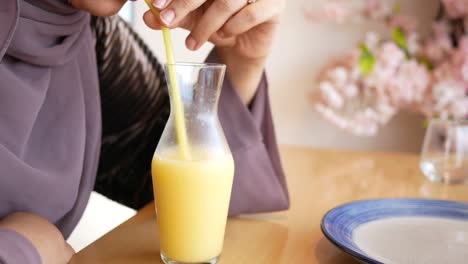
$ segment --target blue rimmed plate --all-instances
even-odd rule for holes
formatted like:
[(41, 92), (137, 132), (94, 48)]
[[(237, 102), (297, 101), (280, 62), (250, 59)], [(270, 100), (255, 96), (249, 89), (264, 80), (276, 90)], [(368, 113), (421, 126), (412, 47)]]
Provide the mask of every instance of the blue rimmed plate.
[(334, 208), (327, 213), (322, 220), (321, 227), (324, 234), (332, 243), (361, 261), (368, 263), (397, 263), (402, 264), (409, 263), (413, 264), (422, 263), (468, 263), (468, 203), (439, 200), (417, 199), (378, 199), (353, 202)]

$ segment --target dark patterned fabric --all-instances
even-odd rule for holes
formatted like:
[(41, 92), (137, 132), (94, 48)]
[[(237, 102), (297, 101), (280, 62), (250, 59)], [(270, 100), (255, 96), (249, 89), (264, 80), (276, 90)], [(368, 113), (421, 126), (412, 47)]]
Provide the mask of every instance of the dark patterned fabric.
[(124, 20), (116, 16), (113, 17), (93, 17), (91, 25), (96, 38), (96, 54), (98, 66), (102, 107), (103, 130), (100, 162), (94, 190), (113, 200), (135, 209), (139, 209), (153, 199), (150, 169), (152, 156), (164, 127), (170, 111), (169, 100), (163, 69), (149, 49)]

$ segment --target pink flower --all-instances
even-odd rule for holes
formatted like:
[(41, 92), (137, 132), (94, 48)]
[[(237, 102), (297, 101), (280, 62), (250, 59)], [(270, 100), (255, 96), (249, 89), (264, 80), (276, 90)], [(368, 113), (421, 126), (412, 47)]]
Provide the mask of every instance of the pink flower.
[(325, 9), (326, 16), (332, 18), (339, 23), (343, 23), (348, 16), (349, 15), (346, 9), (344, 8), (340, 5), (336, 3), (329, 3), (331, 4), (326, 4)]
[(450, 25), (446, 22), (448, 21), (442, 21), (434, 23), (432, 27), (433, 27), (434, 35), (437, 37), (435, 38), (445, 37), (449, 35), (451, 30)]
[(404, 31), (406, 32), (410, 32), (416, 29), (417, 25), (417, 21), (416, 18), (408, 16), (402, 15), (396, 15), (398, 16), (394, 16), (390, 19), (389, 24), (388, 24), (390, 28), (396, 28), (396, 27), (400, 28)]
[(330, 20), (336, 23), (342, 23), (349, 18), (350, 14), (349, 10), (342, 4), (335, 2), (330, 1), (329, 3), (325, 3), (322, 10), (317, 11), (317, 8), (305, 8), (304, 12), (307, 19), (314, 22), (320, 22)]
[(388, 83), (395, 75), (399, 66), (405, 59), (405, 54), (395, 43), (391, 42), (386, 42), (379, 47), (375, 54), (376, 60), (373, 70), (369, 75), (365, 76), (362, 80), (367, 87), (372, 87), (376, 90), (379, 95), (385, 93), (385, 87)]
[(407, 39), (408, 52), (413, 55), (417, 54), (420, 52), (421, 46), (420, 39), (418, 34), (414, 32), (409, 33)]
[[(371, 136), (376, 134), (379, 127), (387, 123), (396, 112), (396, 108), (391, 104), (391, 100), (385, 96), (385, 92), (367, 84), (361, 81), (364, 78), (356, 66), (360, 56), (351, 55), (345, 57), (339, 61), (334, 63), (321, 74), (318, 88), (313, 96), (315, 104), (315, 108), (325, 119), (343, 129), (357, 135), (366, 136)], [(404, 58), (404, 54), (400, 54), (401, 50), (388, 47), (378, 47), (382, 52), (379, 57), (381, 66), (386, 65), (393, 65), (398, 66), (398, 62), (393, 61), (392, 52), (386, 53), (386, 51), (398, 51), (397, 56), (401, 62)], [(381, 78), (386, 84), (391, 77), (393, 72), (389, 72), (378, 75), (379, 71), (373, 71), (372, 74), (376, 84), (380, 85), (377, 80)], [(352, 54), (357, 53), (354, 50)]]
[(325, 81), (321, 83), (320, 83), (319, 87), (322, 97), (323, 102), (333, 108), (338, 109), (342, 108), (344, 104), (344, 99), (333, 85), (331, 82), (327, 82)]
[(380, 0), (367, 0), (366, 5), (364, 12), (365, 16), (366, 16), (372, 19), (380, 19), (378, 20), (384, 19), (388, 17), (392, 14), (392, 11), (388, 4), (384, 3)]
[(377, 132), (379, 127), (379, 123), (375, 119), (376, 114), (371, 109), (367, 109), (356, 113), (351, 116), (344, 115), (341, 113), (339, 113), (325, 105), (319, 103), (315, 105), (315, 110), (323, 116), (326, 120), (342, 129), (350, 132), (356, 135), (363, 136), (374, 136)]
[(424, 95), (430, 83), (431, 77), (426, 67), (416, 62), (414, 59), (410, 61), (406, 61), (401, 64), (394, 76), (390, 79), (386, 90), (390, 97), (394, 105), (402, 108), (405, 107), (410, 107), (419, 104), (424, 99)]
[(453, 52), (452, 61), (454, 74), (456, 79), (466, 83), (468, 87), (468, 37), (463, 37), (460, 41), (458, 49), (457, 49)]
[(463, 118), (467, 116), (468, 112), (468, 107), (464, 107), (464, 105), (468, 106), (468, 99), (465, 94), (465, 86), (461, 83), (452, 79), (445, 80), (441, 80), (435, 83), (433, 87), (431, 96), (433, 100), (432, 111), (433, 116), (435, 114), (440, 116), (443, 118)]
[(379, 20), (384, 21), (391, 17), (393, 12), (389, 4), (383, 2), (378, 0), (353, 1), (345, 0), (327, 0), (322, 6), (322, 8), (317, 9), (316, 6), (309, 8), (305, 7), (304, 13), (307, 19), (314, 22), (332, 21), (336, 23), (353, 22), (361, 22), (366, 19)]
[(379, 47), (381, 40), (378, 34), (374, 32), (367, 32), (365, 36), (365, 38), (364, 42), (366, 46), (367, 47), (373, 52), (375, 52)]
[(429, 41), (424, 44), (423, 53), (427, 58), (430, 62), (437, 63), (441, 61), (445, 58), (445, 54), (444, 50), (439, 44), (439, 43), (433, 41)]
[(385, 42), (377, 55), (377, 59), (379, 63), (381, 63), (383, 68), (384, 67), (394, 69), (400, 65), (405, 58), (405, 54), (404, 53), (395, 43), (391, 42)]
[[(458, 46), (453, 46), (454, 26), (446, 17), (433, 25), (433, 34), (425, 39), (421, 39), (415, 30), (416, 24), (412, 18), (395, 14), (383, 0), (365, 0), (366, 5), (361, 13), (365, 17), (385, 21), (390, 28), (400, 27), (405, 35), (393, 36), (398, 40), (384, 39), (372, 32), (367, 33), (364, 42), (366, 49), (356, 47), (346, 56), (325, 68), (320, 76), (318, 88), (315, 92), (314, 100), (315, 108), (324, 118), (341, 128), (357, 135), (372, 136), (400, 110), (409, 110), (421, 113), (429, 117), (435, 116), (458, 119), (468, 117), (468, 34), (459, 38), (459, 27), (456, 35)], [(466, 30), (468, 27), (468, 0), (442, 0), (450, 17), (463, 19)], [(334, 1), (335, 6), (330, 4), (326, 12), (342, 21), (352, 16), (351, 8), (345, 8)], [(404, 49), (398, 45), (405, 45)]]
[(452, 43), (450, 36), (450, 26), (446, 21), (442, 22), (434, 23), (433, 28), (434, 33), (433, 37), (427, 40), (424, 45), (424, 49), (423, 54), (431, 61), (435, 63), (439, 63), (445, 59), (448, 53), (452, 52), (453, 48)]
[(317, 103), (315, 106), (315, 110), (321, 114), (322, 114), (325, 119), (343, 129), (346, 127), (347, 127), (347, 121), (342, 117), (336, 114), (332, 109), (325, 105), (321, 103)]
[(443, 0), (444, 5), (447, 12), (449, 16), (453, 18), (457, 18), (465, 16), (468, 14), (468, 0)]

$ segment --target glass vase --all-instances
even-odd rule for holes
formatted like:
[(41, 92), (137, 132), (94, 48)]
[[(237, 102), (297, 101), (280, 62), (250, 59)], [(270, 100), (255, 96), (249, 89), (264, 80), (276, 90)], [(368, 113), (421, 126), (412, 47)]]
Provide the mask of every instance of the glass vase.
[[(162, 261), (169, 264), (204, 263), (217, 263), (222, 250), (234, 172), (234, 162), (218, 118), (217, 110), (219, 97), (225, 72), (225, 66), (218, 64), (175, 64), (166, 66), (166, 75), (169, 85), (174, 85), (170, 80), (169, 72), (174, 73), (178, 94), (174, 92), (174, 87), (170, 87), (171, 107), (171, 113), (155, 152), (152, 163), (152, 171), (157, 219), (160, 238), (160, 249)], [(183, 116), (178, 117), (176, 112), (177, 106), (183, 106)], [(182, 137), (184, 144), (180, 145)]]

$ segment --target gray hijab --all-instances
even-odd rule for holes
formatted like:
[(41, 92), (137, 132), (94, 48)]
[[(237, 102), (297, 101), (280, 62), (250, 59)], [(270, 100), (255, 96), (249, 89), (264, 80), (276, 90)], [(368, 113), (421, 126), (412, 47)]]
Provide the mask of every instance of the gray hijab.
[(1, 0), (0, 11), (0, 218), (17, 211), (23, 211), (35, 213), (44, 217), (58, 226), (67, 237), (81, 216), (94, 183), (99, 153), (101, 126), (100, 103), (97, 72), (92, 37), (89, 25), (89, 15), (73, 8), (64, 0)]

